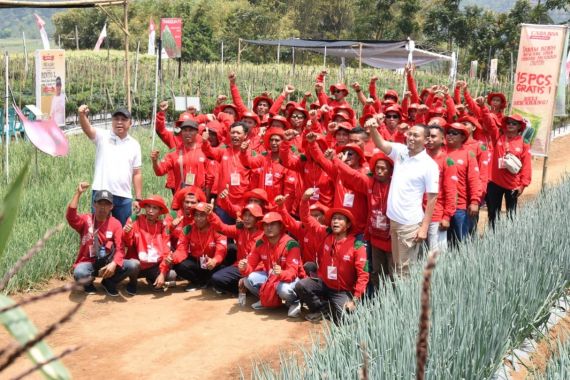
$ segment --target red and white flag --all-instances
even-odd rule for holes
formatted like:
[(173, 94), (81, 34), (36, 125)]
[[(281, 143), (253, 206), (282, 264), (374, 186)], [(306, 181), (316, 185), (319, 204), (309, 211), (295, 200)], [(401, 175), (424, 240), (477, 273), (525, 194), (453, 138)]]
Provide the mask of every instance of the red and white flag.
[(155, 53), (155, 42), (156, 36), (155, 25), (153, 20), (151, 17), (150, 22), (149, 28), (148, 49), (147, 54), (150, 55), (154, 55)]
[(45, 23), (42, 18), (38, 15), (34, 14), (36, 21), (36, 23), (39, 29), (43, 45), (43, 49), (50, 49), (50, 45), (48, 37), (45, 28)]
[(106, 26), (106, 22), (100, 34), (96, 44), (94, 48), (94, 51), (99, 51), (102, 43), (107, 36)]

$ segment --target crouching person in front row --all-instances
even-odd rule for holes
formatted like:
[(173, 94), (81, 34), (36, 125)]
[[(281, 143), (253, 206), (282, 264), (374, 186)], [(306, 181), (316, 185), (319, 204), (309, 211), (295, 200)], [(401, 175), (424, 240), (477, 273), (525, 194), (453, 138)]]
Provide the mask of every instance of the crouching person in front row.
[(301, 307), (294, 289), (302, 269), (299, 246), (298, 242), (285, 233), (283, 220), (280, 214), (276, 212), (268, 212), (262, 220), (264, 234), (261, 239), (257, 240), (251, 253), (247, 258), (240, 261), (238, 267), (240, 271), (246, 278), (244, 282), (245, 287), (254, 295), (261, 299), (251, 306), (255, 309), (263, 309), (267, 307), (280, 307), (283, 299), (289, 307), (288, 316), (294, 318), (300, 316)]
[[(140, 215), (134, 214), (130, 217), (123, 229), (123, 239), (127, 248), (127, 258), (125, 261), (133, 270), (130, 276), (130, 280), (126, 287), (127, 293), (134, 296), (137, 292), (137, 288), (138, 278), (144, 277), (149, 285), (159, 288), (157, 279), (160, 274), (159, 266), (163, 259), (170, 253), (169, 238), (164, 224), (160, 217), (168, 213), (168, 209), (162, 197), (158, 195), (153, 195), (139, 202), (140, 207), (145, 210), (145, 213)], [(173, 272), (173, 276), (169, 276), (170, 280), (174, 281), (176, 276)]]
[(94, 193), (93, 214), (78, 214), (77, 209), (80, 197), (89, 187), (89, 183), (81, 182), (68, 206), (66, 213), (66, 218), (70, 226), (80, 234), (81, 239), (79, 251), (74, 267), (73, 275), (76, 281), (87, 281), (84, 285), (85, 292), (89, 294), (96, 294), (96, 288), (93, 283), (94, 278), (99, 275), (104, 279), (100, 282), (109, 296), (118, 296), (117, 284), (129, 275), (133, 268), (123, 267), (124, 261), (124, 251), (122, 238), (123, 232), (121, 224), (118, 220), (111, 216), (111, 211), (113, 207), (113, 194), (106, 190), (100, 190)]
[(159, 284), (161, 284), (171, 268), (176, 272), (177, 276), (190, 281), (184, 291), (190, 292), (205, 288), (208, 284), (213, 273), (220, 269), (227, 252), (227, 238), (215, 231), (210, 224), (212, 217), (213, 204), (201, 202), (195, 205), (192, 210), (192, 223), (183, 228), (176, 250), (171, 254), (166, 257), (160, 265), (161, 273), (159, 277)]
[(317, 278), (306, 278), (298, 282), (295, 287), (295, 291), (302, 302), (308, 306), (311, 313), (306, 315), (306, 319), (313, 321), (320, 320), (323, 314), (329, 310), (329, 304), (332, 319), (335, 323), (339, 323), (345, 311), (352, 311), (355, 307), (355, 301), (361, 298), (366, 288), (369, 279), (369, 275), (366, 270), (367, 264), (366, 248), (363, 242), (357, 240), (352, 230), (355, 218), (350, 211), (342, 208), (330, 208), (325, 215), (325, 226), (318, 223), (314, 218), (310, 217), (309, 204), (309, 199), (313, 194), (313, 189), (309, 188), (304, 194), (300, 205), (300, 214), (301, 220), (307, 229), (307, 234), (312, 234), (319, 240), (323, 242), (317, 256), (318, 265)]

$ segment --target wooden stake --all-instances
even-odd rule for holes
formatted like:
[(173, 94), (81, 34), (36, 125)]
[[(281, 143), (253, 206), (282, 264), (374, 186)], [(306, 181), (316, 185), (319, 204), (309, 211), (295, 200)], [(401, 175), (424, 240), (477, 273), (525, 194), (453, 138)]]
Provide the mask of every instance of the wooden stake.
[(548, 156), (545, 156), (543, 159), (542, 180), (541, 178), (541, 191), (543, 191), (545, 187), (547, 174), (548, 168)]
[(79, 46), (78, 33), (77, 25), (75, 25), (75, 34), (76, 46), (76, 50), (79, 50)]
[(363, 45), (361, 42), (359, 45), (359, 71), (361, 71), (362, 67), (362, 51)]
[(128, 0), (125, 0), (124, 5), (124, 18), (125, 40), (125, 72), (126, 92), (127, 108), (130, 113), (131, 109), (130, 73), (129, 56), (129, 43), (128, 20)]
[(237, 62), (238, 66), (240, 65), (241, 55), (241, 43), (242, 39), (240, 37), (238, 40), (238, 53)]

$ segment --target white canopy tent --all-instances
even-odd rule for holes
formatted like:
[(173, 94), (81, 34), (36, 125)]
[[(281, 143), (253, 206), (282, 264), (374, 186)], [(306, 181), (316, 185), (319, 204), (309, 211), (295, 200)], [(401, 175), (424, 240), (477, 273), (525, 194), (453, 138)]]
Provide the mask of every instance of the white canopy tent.
[(370, 66), (378, 68), (395, 69), (402, 69), (408, 61), (411, 54), (416, 67), (437, 61), (448, 61), (453, 63), (453, 57), (420, 49), (414, 47), (414, 41), (409, 40), (401, 41), (350, 41), (328, 40), (313, 40), (295, 39), (291, 38), (280, 40), (242, 40), (248, 44), (270, 46), (285, 47), (316, 52), (328, 56), (358, 59), (360, 63), (364, 63)]

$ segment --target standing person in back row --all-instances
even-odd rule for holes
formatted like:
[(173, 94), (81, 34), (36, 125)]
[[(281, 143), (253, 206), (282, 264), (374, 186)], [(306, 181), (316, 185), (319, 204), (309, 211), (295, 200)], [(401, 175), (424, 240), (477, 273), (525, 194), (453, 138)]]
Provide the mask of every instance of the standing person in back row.
[[(412, 127), (408, 132), (406, 145), (386, 141), (377, 130), (377, 126), (383, 123), (383, 114), (379, 114), (374, 118), (369, 120), (372, 139), (378, 148), (392, 159), (394, 163), (394, 168), (388, 197), (387, 214), (391, 224), (392, 255), (397, 271), (406, 276), (409, 272), (409, 265), (417, 260), (420, 244), (427, 238), (429, 225), (431, 221), (437, 198), (439, 187), (439, 171), (438, 166), (432, 158), (426, 153), (425, 145), (429, 136), (429, 130), (427, 126), (419, 124)], [(427, 203), (424, 211), (422, 206), (423, 198), (427, 192)]]
[[(139, 143), (132, 137), (128, 133), (132, 123), (131, 113), (121, 107), (112, 114), (112, 127), (110, 131), (92, 127), (88, 117), (89, 110), (87, 105), (81, 105), (78, 110), (80, 124), (83, 131), (96, 146), (95, 170), (92, 188), (94, 193), (98, 190), (109, 190), (113, 195), (113, 207), (112, 214), (124, 226), (133, 209), (138, 212), (140, 208), (138, 204), (142, 197), (142, 166), (141, 149)], [(135, 201), (132, 201), (132, 187), (134, 187)]]

